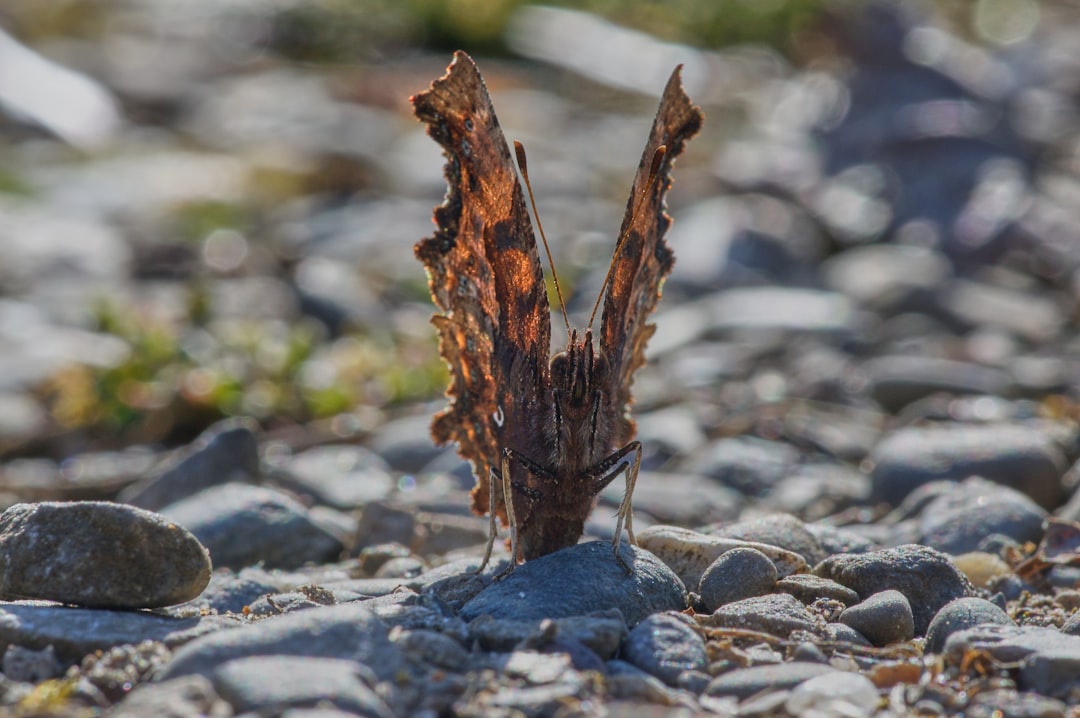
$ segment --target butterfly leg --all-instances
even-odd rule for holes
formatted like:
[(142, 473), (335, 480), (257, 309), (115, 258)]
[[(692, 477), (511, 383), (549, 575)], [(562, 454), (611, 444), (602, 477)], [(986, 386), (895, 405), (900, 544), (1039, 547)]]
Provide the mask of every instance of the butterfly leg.
[(491, 494), (489, 497), (489, 526), (488, 537), (484, 557), (479, 567), (476, 572), (477, 575), (482, 574), (489, 562), (492, 554), (493, 546), (498, 534), (497, 513), (495, 509), (497, 503), (493, 488), (502, 484), (498, 473), (493, 467), (490, 472), (489, 481), (489, 487), (492, 487)]
[[(617, 522), (612, 545), (617, 562), (631, 575), (633, 571), (620, 554), (619, 549), (622, 532), (625, 525), (630, 545), (636, 545), (632, 524), (632, 496), (642, 460), (642, 447), (640, 441), (632, 441), (596, 465), (592, 472), (596, 482), (591, 489), (594, 496), (604, 489), (619, 473), (625, 472), (626, 489), (617, 513)], [(635, 454), (632, 464), (623, 460), (631, 453)]]
[(510, 477), (510, 468), (509, 464), (511, 457), (514, 453), (512, 449), (504, 448), (501, 463), (501, 475), (502, 497), (504, 502), (509, 523), (510, 535), (510, 559), (507, 567), (496, 576), (494, 580), (499, 581), (513, 571), (517, 564), (518, 558), (518, 544), (517, 517), (514, 510), (513, 501), (511, 492), (512, 484)]

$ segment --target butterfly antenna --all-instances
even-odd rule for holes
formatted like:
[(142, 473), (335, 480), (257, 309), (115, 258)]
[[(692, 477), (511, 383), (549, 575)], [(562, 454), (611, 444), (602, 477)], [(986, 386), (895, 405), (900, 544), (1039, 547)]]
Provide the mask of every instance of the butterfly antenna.
[(549, 245), (545, 235), (535, 201), (534, 195), (528, 175), (526, 155), (523, 144), (515, 139), (514, 146), (517, 162), (523, 177), (538, 229), (551, 270), (553, 282), (560, 308), (566, 326), (568, 337), (571, 332), (566, 308)]
[(630, 230), (643, 206), (645, 201), (651, 194), (659, 176), (661, 166), (666, 155), (667, 150), (666, 145), (661, 145), (656, 150), (653, 156), (648, 179), (646, 185), (634, 206), (633, 210), (618, 240), (613, 254), (613, 258), (592, 310), (587, 327), (591, 328), (601, 301), (612, 278), (615, 267), (615, 260), (618, 256)]

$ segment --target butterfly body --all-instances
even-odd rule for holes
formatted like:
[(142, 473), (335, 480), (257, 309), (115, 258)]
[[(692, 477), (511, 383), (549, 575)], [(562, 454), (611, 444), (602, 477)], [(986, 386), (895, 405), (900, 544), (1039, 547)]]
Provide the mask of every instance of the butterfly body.
[(624, 522), (632, 540), (630, 498), (642, 454), (629, 413), (633, 372), (644, 363), (644, 348), (655, 327), (646, 323), (674, 260), (662, 237), (670, 221), (662, 208), (671, 162), (701, 125), (701, 113), (684, 94), (675, 71), (666, 89), (637, 174), (607, 281), (600, 329), (595, 340), (591, 329), (569, 332), (567, 348), (551, 358), (550, 312), (542, 268), (523, 192), (483, 80), (471, 58), (459, 51), (445, 76), (411, 99), (416, 113), (445, 152), (448, 190), (444, 203), (435, 209), (436, 234), (417, 243), (416, 254), (427, 269), (433, 300), (442, 312), (432, 318), (440, 337), (440, 352), (450, 368), (449, 406), (432, 420), (432, 437), (439, 443), (457, 442), (461, 454), (473, 464), (477, 482), (472, 494), (474, 512), (490, 515), (494, 534), (496, 517), (510, 527), (515, 557), (529, 560), (578, 542), (599, 491), (621, 474), (626, 478), (627, 490), (619, 510), (615, 548)]

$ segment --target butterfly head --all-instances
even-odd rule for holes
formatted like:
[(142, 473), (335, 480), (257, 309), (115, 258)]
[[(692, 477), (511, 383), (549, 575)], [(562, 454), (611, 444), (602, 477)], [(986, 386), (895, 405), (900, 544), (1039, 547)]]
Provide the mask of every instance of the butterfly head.
[(551, 360), (550, 367), (552, 386), (572, 406), (585, 406), (590, 404), (596, 391), (605, 385), (609, 369), (607, 360), (603, 353), (594, 350), (591, 328), (585, 331), (583, 340), (578, 341), (577, 330), (571, 331), (568, 350), (556, 354)]

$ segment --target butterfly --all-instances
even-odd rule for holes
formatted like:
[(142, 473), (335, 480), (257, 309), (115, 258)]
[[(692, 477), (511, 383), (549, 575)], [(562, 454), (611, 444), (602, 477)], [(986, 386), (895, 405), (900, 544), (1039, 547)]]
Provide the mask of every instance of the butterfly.
[[(488, 563), (497, 531), (496, 518), (510, 529), (511, 560), (508, 568), (577, 543), (599, 492), (621, 474), (627, 487), (619, 507), (612, 547), (617, 561), (631, 573), (619, 550), (623, 527), (633, 545), (632, 496), (643, 453), (629, 412), (633, 375), (645, 362), (644, 349), (656, 326), (646, 323), (675, 261), (663, 237), (671, 221), (664, 209), (672, 163), (701, 126), (704, 116), (683, 91), (678, 66), (667, 83), (632, 186), (618, 241), (602, 293), (604, 307), (597, 336), (592, 331), (593, 317), (581, 332), (567, 326), (567, 347), (551, 357), (551, 323), (546, 283), (521, 183), (480, 71), (468, 54), (458, 51), (444, 76), (410, 99), (428, 134), (443, 147), (448, 188), (444, 202), (434, 210), (435, 234), (418, 242), (414, 252), (426, 269), (432, 298), (439, 311), (431, 319), (438, 333), (440, 352), (450, 371), (449, 406), (434, 417), (430, 430), (437, 444), (457, 443), (461, 456), (471, 462), (477, 480), (471, 495), (473, 512), (490, 517), (489, 538), (481, 569)], [(519, 166), (528, 185), (524, 150), (515, 142)]]

